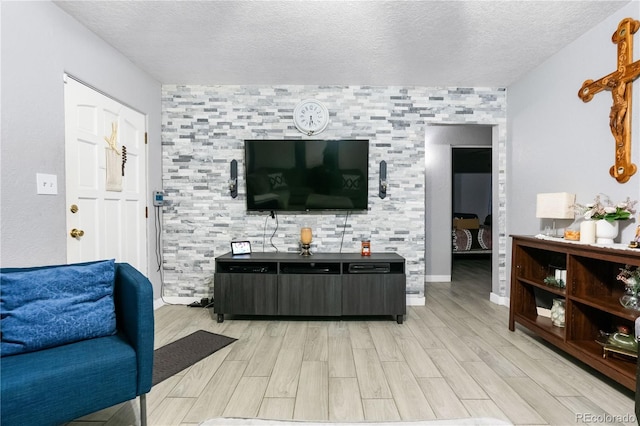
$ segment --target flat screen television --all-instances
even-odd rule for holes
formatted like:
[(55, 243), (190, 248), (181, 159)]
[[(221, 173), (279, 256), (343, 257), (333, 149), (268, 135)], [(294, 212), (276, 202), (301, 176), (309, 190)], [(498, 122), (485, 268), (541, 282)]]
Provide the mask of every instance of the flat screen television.
[(245, 173), (247, 207), (248, 211), (277, 211), (366, 210), (368, 205), (368, 162), (369, 140), (348, 140), (245, 140)]

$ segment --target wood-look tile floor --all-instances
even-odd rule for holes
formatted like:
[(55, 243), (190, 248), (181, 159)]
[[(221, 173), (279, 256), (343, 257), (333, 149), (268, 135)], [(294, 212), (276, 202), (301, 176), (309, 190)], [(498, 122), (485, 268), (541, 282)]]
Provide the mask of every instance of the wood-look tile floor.
[[(482, 259), (454, 260), (453, 283), (427, 283), (426, 288), (426, 306), (410, 306), (404, 324), (399, 325), (390, 318), (339, 320), (227, 319), (219, 325), (209, 310), (179, 306), (164, 306), (156, 311), (155, 346), (159, 347), (200, 329), (235, 337), (239, 340), (153, 388), (147, 398), (149, 424), (154, 426), (191, 425), (219, 416), (345, 422), (450, 419), (469, 417), (495, 417), (519, 425), (634, 424), (634, 393), (602, 376), (522, 329), (508, 331), (508, 308), (490, 303), (490, 261)], [(69, 425), (138, 425), (139, 407), (137, 401), (130, 401), (79, 419)]]

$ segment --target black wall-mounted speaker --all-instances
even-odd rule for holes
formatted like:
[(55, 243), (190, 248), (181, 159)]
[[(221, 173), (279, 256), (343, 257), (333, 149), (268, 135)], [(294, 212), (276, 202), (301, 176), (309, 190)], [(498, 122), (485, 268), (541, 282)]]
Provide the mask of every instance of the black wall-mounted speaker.
[(386, 197), (387, 189), (387, 166), (386, 161), (382, 160), (380, 163), (379, 168), (379, 196), (382, 200)]
[(238, 194), (237, 162), (236, 160), (232, 160), (230, 163), (230, 175), (229, 186), (230, 194), (232, 198), (236, 198)]

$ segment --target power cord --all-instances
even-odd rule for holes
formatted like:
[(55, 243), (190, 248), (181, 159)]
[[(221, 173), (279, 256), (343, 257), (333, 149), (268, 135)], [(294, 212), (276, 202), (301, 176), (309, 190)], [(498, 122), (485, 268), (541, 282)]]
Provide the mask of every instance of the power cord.
[(271, 246), (276, 250), (277, 253), (279, 251), (277, 247), (275, 246), (273, 242), (273, 238), (277, 231), (279, 226), (278, 216), (272, 210), (271, 214), (273, 219), (275, 217), (276, 222), (276, 226), (270, 238), (270, 242)]
[(343, 228), (339, 253), (343, 252), (342, 251), (343, 243), (346, 230), (347, 223), (349, 215), (350, 215), (350, 211), (347, 211), (347, 213), (345, 217), (345, 222)]
[(162, 261), (161, 238), (161, 231), (162, 225), (160, 219), (160, 206), (155, 206), (156, 213), (154, 222), (155, 226), (156, 242), (156, 250), (155, 252), (156, 256), (156, 260), (158, 268), (157, 271), (161, 271), (162, 267)]
[(190, 307), (194, 307), (209, 308), (214, 306), (214, 302), (213, 299), (205, 298), (203, 298), (199, 301), (195, 301), (188, 305), (186, 306)]
[(262, 250), (264, 253), (265, 249), (266, 233), (267, 226), (267, 222), (269, 217), (276, 220), (276, 226), (270, 238), (270, 244), (276, 251), (277, 252), (279, 251), (277, 247), (273, 244), (273, 238), (275, 234), (277, 231), (279, 225), (277, 215), (274, 211), (270, 211), (270, 212), (265, 219), (265, 221), (263, 229), (263, 239)]
[[(169, 305), (175, 305), (172, 303), (167, 302), (164, 298), (164, 278), (162, 265), (163, 261), (162, 254), (161, 238), (162, 226), (160, 215), (160, 206), (155, 206), (155, 216), (154, 220), (156, 240), (156, 248), (155, 250), (157, 266), (157, 272), (159, 272), (161, 285), (160, 294), (163, 303)], [(191, 307), (201, 307), (206, 308), (213, 307), (214, 304), (213, 299), (203, 298), (199, 301), (193, 302), (186, 306)]]
[(158, 273), (159, 271), (161, 288), (160, 289), (160, 296), (163, 303), (169, 305), (174, 305), (168, 302), (164, 299), (164, 277), (162, 265), (163, 260), (162, 257), (161, 234), (162, 230), (162, 225), (160, 217), (160, 206), (155, 206), (155, 220), (154, 220), (156, 239), (156, 260), (158, 268), (157, 271)]

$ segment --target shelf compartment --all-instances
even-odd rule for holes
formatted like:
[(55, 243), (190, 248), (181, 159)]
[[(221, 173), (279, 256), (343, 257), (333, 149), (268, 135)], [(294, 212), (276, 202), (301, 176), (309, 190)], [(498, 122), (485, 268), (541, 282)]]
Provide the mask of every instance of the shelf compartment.
[(624, 264), (602, 260), (596, 257), (590, 257), (574, 255), (570, 257), (569, 266), (572, 282), (570, 294), (577, 297), (588, 298), (588, 297), (609, 299), (613, 298), (618, 299), (624, 291), (624, 284), (615, 278)]
[(519, 245), (514, 247), (514, 258), (515, 262), (513, 263), (517, 277), (531, 281), (549, 287), (543, 282), (546, 277), (550, 275), (550, 270), (559, 268), (566, 269), (567, 261), (567, 257), (566, 253), (526, 246)]
[(600, 308), (597, 308), (574, 300), (569, 305), (570, 312), (567, 313), (571, 316), (571, 325), (569, 334), (566, 340), (573, 341), (595, 341), (601, 330), (608, 333), (616, 331), (619, 326), (625, 326), (634, 331), (634, 317), (632, 316), (627, 318), (612, 314)]
[(235, 274), (238, 273), (261, 274), (277, 274), (277, 262), (256, 262), (239, 261), (235, 262), (216, 262), (216, 273), (231, 273)]
[(356, 275), (369, 274), (404, 274), (404, 262), (375, 262), (362, 260), (364, 261), (346, 262), (342, 264), (343, 274), (352, 274)]
[(640, 316), (640, 311), (624, 308), (619, 302), (619, 298), (622, 294), (622, 291), (618, 294), (614, 294), (613, 296), (605, 298), (589, 297), (569, 297), (573, 302), (588, 306), (624, 320), (626, 320), (634, 322), (637, 317)]
[(577, 340), (567, 342), (571, 352), (579, 359), (602, 372), (630, 389), (635, 390), (635, 379), (637, 364), (637, 360), (631, 357), (611, 356), (604, 357), (604, 353), (603, 346), (599, 344), (594, 340)]
[(310, 262), (306, 263), (296, 262), (284, 262), (280, 264), (280, 274), (298, 274), (339, 275), (340, 273), (340, 263), (332, 262)]
[(547, 292), (552, 293), (562, 298), (566, 297), (566, 289), (564, 288), (552, 286), (542, 283), (523, 278), (519, 278), (518, 281), (522, 282), (521, 283), (533, 286)]
[(515, 321), (518, 323), (535, 332), (547, 340), (551, 340), (555, 345), (565, 341), (565, 328), (561, 327), (557, 327), (553, 325), (551, 319), (538, 315), (531, 315), (519, 313), (520, 314), (515, 314)]
[[(554, 326), (549, 317), (538, 314), (538, 308), (550, 309), (555, 298), (565, 299), (558, 295), (556, 291), (550, 291), (542, 286), (523, 283), (522, 280), (518, 280), (518, 284), (512, 287), (512, 291), (518, 294), (511, 297), (511, 307), (510, 312), (514, 314), (510, 322), (516, 321), (533, 330), (539, 333), (543, 332), (548, 334), (550, 338), (564, 340), (565, 334), (564, 328)], [(510, 329), (515, 329), (510, 325)]]
[(555, 298), (566, 299), (565, 294), (563, 290), (543, 285), (532, 283), (526, 280), (517, 280), (518, 285), (512, 290), (518, 292), (516, 300), (518, 301), (517, 312), (522, 312), (528, 315), (531, 315), (537, 312), (537, 307), (541, 307), (546, 309), (550, 309)]

